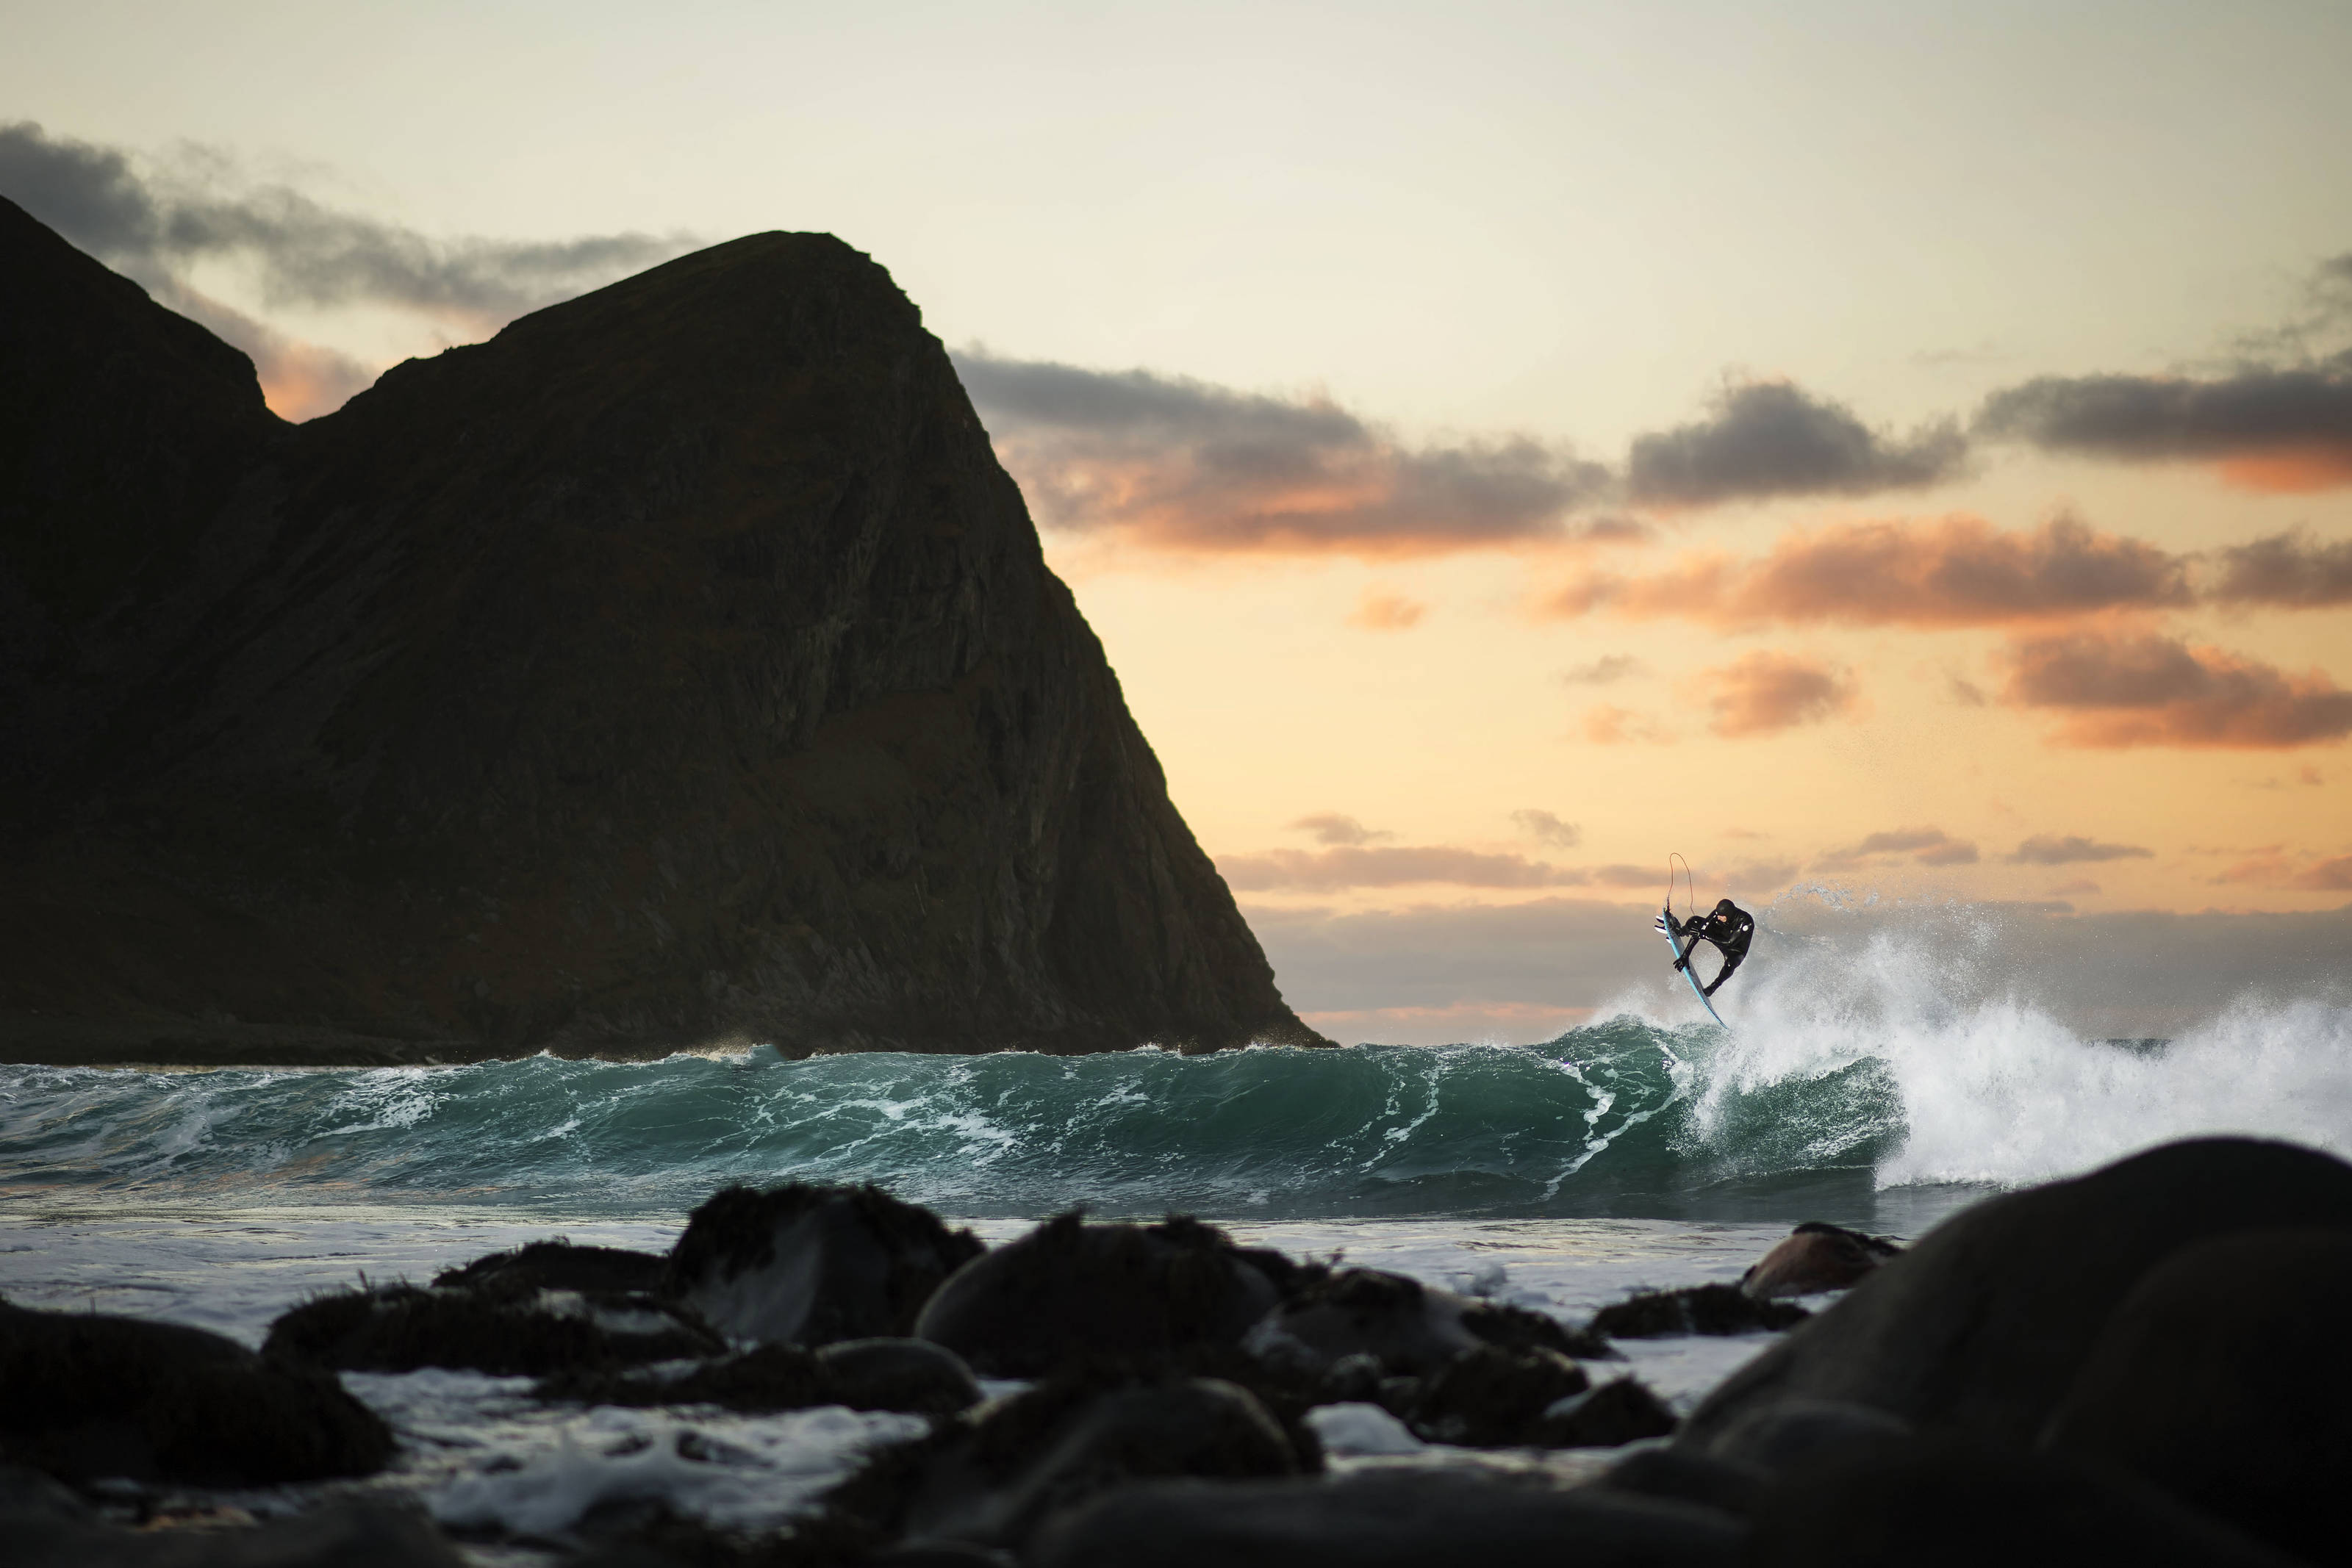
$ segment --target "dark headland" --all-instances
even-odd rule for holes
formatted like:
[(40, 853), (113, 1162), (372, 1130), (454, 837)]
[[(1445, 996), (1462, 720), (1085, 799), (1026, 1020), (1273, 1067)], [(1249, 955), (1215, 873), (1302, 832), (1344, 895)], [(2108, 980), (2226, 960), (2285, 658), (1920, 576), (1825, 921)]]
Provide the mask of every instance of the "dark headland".
[(882, 267), (830, 235), (766, 233), (717, 246), (514, 322), (490, 341), (398, 366), (337, 413), (294, 427), (268, 412), (251, 362), (0, 200), (0, 1053), (12, 1061), (363, 1063), (462, 1060), (536, 1051), (625, 1055), (757, 1040), (787, 1051), (1215, 1049), (1255, 1041), (1326, 1044), (1283, 1004), (1263, 952), (1168, 796), (1160, 768), (938, 343)]

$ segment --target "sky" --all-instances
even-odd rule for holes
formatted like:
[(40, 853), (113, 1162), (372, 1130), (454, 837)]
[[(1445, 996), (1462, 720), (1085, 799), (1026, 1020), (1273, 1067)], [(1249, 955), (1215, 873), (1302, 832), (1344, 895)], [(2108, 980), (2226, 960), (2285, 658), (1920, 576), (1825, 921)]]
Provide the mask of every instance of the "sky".
[(1807, 906), (1982, 910), (2032, 932), (2172, 931), (2218, 996), (2265, 945), (2210, 937), (2352, 910), (2352, 9), (2339, 4), (1218, 5), (141, 4), (18, 0), (0, 58), (0, 192), (253, 355), (279, 413), (322, 414), (383, 369), (701, 245), (772, 228), (833, 231), (887, 266), (945, 343), (1168, 771), (1171, 790), (1309, 1020), (1351, 1040), (1543, 1039), (1611, 1004), (1649, 951), (1668, 854), (1790, 931)]

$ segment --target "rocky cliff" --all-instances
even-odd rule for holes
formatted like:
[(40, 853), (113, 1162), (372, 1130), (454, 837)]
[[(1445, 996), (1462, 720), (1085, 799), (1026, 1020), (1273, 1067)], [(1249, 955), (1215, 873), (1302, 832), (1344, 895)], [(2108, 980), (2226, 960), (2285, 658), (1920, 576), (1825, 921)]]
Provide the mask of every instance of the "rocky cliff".
[(1280, 1000), (1261, 950), (1168, 797), (1159, 767), (937, 342), (881, 267), (829, 235), (764, 234), (712, 248), (515, 322), (490, 341), (397, 367), (335, 415), (289, 427), (268, 415), (245, 359), (0, 202), (0, 701), (9, 898), (0, 909), (0, 1047), (21, 1059), (429, 1060), (538, 1049), (637, 1054), (711, 1041), (770, 1040), (788, 1051), (1213, 1048), (1256, 1040), (1318, 1041)]

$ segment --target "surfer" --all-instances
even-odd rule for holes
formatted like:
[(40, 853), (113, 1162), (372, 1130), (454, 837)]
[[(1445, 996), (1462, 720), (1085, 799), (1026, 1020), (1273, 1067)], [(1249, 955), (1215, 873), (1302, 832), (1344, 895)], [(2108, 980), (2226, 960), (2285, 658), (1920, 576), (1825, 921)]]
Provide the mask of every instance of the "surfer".
[[(1754, 919), (1727, 898), (1720, 899), (1712, 912), (1706, 915), (1694, 914), (1677, 927), (1678, 934), (1694, 941), (1705, 940), (1717, 946), (1724, 957), (1722, 967), (1713, 981), (1702, 988), (1702, 998), (1710, 998), (1741, 964), (1747, 954), (1754, 931)], [(1691, 952), (1686, 951), (1674, 965), (1679, 971), (1687, 967)]]

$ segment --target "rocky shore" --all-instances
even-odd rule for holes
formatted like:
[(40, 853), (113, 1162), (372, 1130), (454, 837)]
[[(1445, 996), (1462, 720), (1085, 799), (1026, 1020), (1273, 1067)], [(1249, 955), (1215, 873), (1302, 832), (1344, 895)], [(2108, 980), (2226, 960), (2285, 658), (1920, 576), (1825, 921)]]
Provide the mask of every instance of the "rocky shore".
[[(1827, 1225), (1802, 1226), (1740, 1281), (1634, 1297), (1579, 1323), (1371, 1270), (1244, 1246), (1197, 1219), (1110, 1224), (1066, 1214), (995, 1248), (873, 1187), (729, 1188), (698, 1208), (667, 1256), (549, 1240), (478, 1260), (424, 1284), (370, 1285), (307, 1300), (278, 1319), (259, 1353), (182, 1325), (0, 1307), (0, 1533), (15, 1563), (236, 1568), (332, 1562), (422, 1568), (478, 1555), (621, 1568), (816, 1565), (1412, 1564), (2329, 1563), (2344, 1557), (2339, 1485), (2351, 1443), (2352, 1166), (2297, 1146), (2217, 1137), (2163, 1146), (2084, 1176), (1977, 1203), (1906, 1247)], [(437, 1367), (528, 1378), (531, 1400), (583, 1406), (894, 1412), (897, 1427), (785, 1530), (735, 1531), (671, 1511), (654, 1494), (581, 1508), (533, 1530), (444, 1512), (440, 1524), (366, 1481), (409, 1443), (341, 1383)], [(1633, 1336), (1762, 1333), (1767, 1347), (1679, 1420), (1612, 1348)], [(205, 1490), (295, 1486), (305, 1511), (268, 1521), (206, 1516)], [(689, 1470), (723, 1458), (684, 1440), (661, 1463)]]
[(708, 1044), (770, 1042), (789, 1054), (855, 1050), (1081, 1051), (1324, 1042), (1285, 1006), (1259, 946), (1169, 797), (1160, 767), (938, 341), (881, 267), (828, 235), (765, 234), (719, 246), (513, 322), (490, 340), (397, 366), (336, 413), (293, 427), (268, 413), (250, 361), (1, 199), (0, 204), (0, 1054), (26, 1061), (386, 1065), (555, 1052), (648, 1057)]

